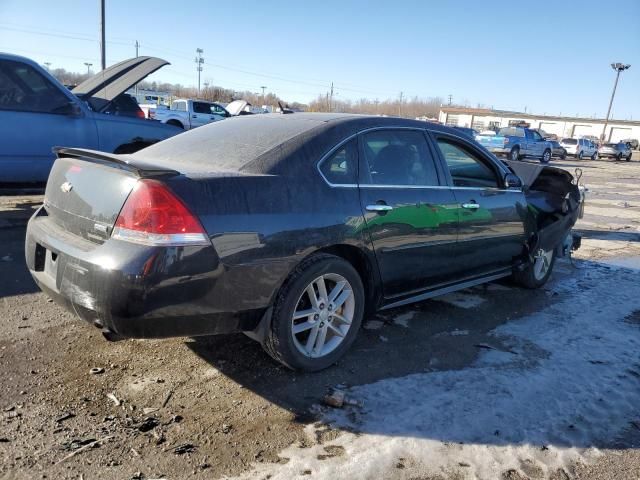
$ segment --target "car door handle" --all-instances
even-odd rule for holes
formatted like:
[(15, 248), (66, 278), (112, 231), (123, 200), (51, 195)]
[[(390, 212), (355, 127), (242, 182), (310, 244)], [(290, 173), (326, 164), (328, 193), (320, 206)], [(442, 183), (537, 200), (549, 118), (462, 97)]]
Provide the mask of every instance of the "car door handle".
[(385, 212), (393, 210), (393, 207), (388, 205), (374, 204), (372, 205), (367, 205), (366, 208), (367, 211), (378, 212)]
[(462, 204), (462, 208), (475, 210), (480, 208), (480, 206), (478, 203), (472, 202), (474, 203), (466, 203)]

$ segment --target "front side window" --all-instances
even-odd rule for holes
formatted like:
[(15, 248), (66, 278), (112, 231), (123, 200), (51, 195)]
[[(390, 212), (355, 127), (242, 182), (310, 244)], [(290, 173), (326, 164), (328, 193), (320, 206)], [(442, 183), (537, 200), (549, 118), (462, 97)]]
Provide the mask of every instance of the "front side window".
[(328, 158), (323, 161), (320, 166), (320, 170), (328, 182), (335, 185), (356, 184), (357, 180), (357, 166), (358, 162), (357, 145), (357, 139), (352, 139), (339, 148)]
[(203, 102), (193, 102), (193, 111), (194, 113), (205, 114), (211, 114), (212, 112), (211, 105), (207, 103)]
[(9, 60), (0, 60), (0, 110), (7, 110), (31, 112), (61, 114), (66, 112), (70, 101), (58, 88), (31, 66), (26, 64)]
[(459, 187), (499, 188), (500, 186), (494, 170), (478, 155), (465, 146), (449, 139), (439, 138), (437, 142), (439, 148), (445, 160), (450, 172), (454, 186)]
[(435, 186), (439, 184), (435, 164), (423, 132), (410, 130), (379, 130), (371, 132), (362, 135), (364, 160), (360, 178), (362, 184), (396, 185)]

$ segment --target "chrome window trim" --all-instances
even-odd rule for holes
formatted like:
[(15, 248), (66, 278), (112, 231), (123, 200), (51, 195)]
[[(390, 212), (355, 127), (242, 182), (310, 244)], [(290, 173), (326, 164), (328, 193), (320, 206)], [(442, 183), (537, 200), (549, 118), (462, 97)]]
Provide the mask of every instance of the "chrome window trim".
[[(465, 190), (476, 190), (523, 193), (523, 189), (504, 189), (488, 187), (460, 187), (444, 185), (431, 186), (415, 185), (398, 185), (366, 184), (351, 183), (345, 184), (335, 184), (329, 181), (324, 175), (320, 168), (323, 162), (344, 145), (358, 136), (372, 131), (385, 130), (412, 130), (436, 135), (440, 133), (468, 142), (469, 139), (457, 134), (452, 134), (448, 132), (440, 132), (426, 128), (399, 126), (385, 126), (383, 127), (372, 127), (357, 132), (344, 139), (333, 147), (316, 162), (316, 168), (321, 177), (330, 188), (372, 188), (411, 189), (442, 189)], [(510, 173), (499, 162), (495, 162), (500, 170), (506, 173)]]

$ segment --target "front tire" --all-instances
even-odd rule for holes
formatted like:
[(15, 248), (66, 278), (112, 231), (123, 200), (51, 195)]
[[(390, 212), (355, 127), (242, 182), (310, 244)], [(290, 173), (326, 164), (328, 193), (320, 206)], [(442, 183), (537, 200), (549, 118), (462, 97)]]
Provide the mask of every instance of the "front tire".
[(580, 160), (582, 160), (584, 156), (584, 155), (583, 151), (581, 151), (577, 154), (576, 158)]
[(533, 289), (542, 287), (548, 280), (552, 272), (556, 257), (556, 250), (554, 249), (547, 252), (539, 250), (534, 257), (534, 260), (528, 264), (524, 270), (520, 271), (514, 272), (513, 277), (516, 283), (526, 288)]
[(518, 161), (520, 158), (519, 149), (518, 147), (514, 147), (510, 152), (509, 157), (510, 160), (514, 161)]
[(632, 153), (630, 153), (626, 159), (627, 162), (630, 162), (632, 158)]
[(596, 160), (598, 160), (598, 153), (596, 150), (596, 153), (595, 151), (591, 157), (591, 159), (595, 161)]
[(361, 278), (352, 265), (342, 258), (326, 254), (318, 254), (310, 257), (301, 263), (291, 274), (282, 287), (274, 303), (271, 324), (263, 344), (265, 351), (273, 358), (291, 369), (309, 372), (325, 369), (338, 361), (347, 351), (355, 339), (361, 324), (364, 312), (365, 296)]

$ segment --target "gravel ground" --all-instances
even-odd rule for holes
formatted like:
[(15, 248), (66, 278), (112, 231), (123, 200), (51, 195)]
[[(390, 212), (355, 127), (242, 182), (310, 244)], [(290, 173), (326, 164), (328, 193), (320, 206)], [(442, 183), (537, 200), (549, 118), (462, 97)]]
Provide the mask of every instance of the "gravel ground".
[[(548, 292), (573, 274), (570, 262), (562, 261), (549, 287), (535, 292), (497, 286), (470, 291), (487, 301), (462, 307), (455, 296), (442, 301), (429, 301), (372, 318), (368, 328), (362, 330), (352, 352), (336, 366), (314, 375), (293, 374), (273, 362), (256, 344), (243, 335), (150, 341), (126, 340), (115, 343), (106, 342), (97, 330), (77, 320), (38, 291), (23, 265), (23, 218), (41, 199), (36, 196), (5, 196), (0, 199), (0, 386), (0, 479), (45, 478), (56, 479), (217, 478), (248, 473), (257, 465), (287, 463), (280, 453), (292, 444), (304, 448), (333, 440), (340, 432), (319, 424), (310, 437), (304, 428), (317, 420), (318, 405), (329, 388), (343, 383), (352, 386), (424, 372), (426, 364), (433, 371), (462, 370), (478, 359), (478, 344), (495, 342), (488, 334), (492, 329), (560, 301)], [(583, 182), (590, 188), (585, 216), (576, 227), (583, 236), (583, 248), (574, 255), (579, 260), (593, 260), (640, 269), (640, 163), (636, 162), (554, 161), (572, 171), (576, 166), (583, 169)], [(592, 463), (579, 463), (555, 474), (557, 478), (612, 479), (640, 478), (640, 421), (631, 417), (629, 427), (600, 448), (605, 453)], [(505, 471), (503, 479), (537, 478), (535, 472)], [(328, 457), (345, 454), (336, 450), (326, 453)], [(467, 331), (466, 335), (449, 335), (457, 331)], [(466, 478), (453, 475), (440, 478)]]

